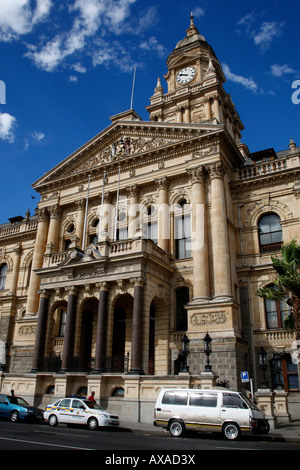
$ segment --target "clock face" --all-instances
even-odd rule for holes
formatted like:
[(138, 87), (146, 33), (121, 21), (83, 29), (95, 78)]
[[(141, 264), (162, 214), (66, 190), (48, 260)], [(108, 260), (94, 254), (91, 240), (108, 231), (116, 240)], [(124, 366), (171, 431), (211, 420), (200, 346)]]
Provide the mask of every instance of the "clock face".
[(192, 67), (186, 67), (178, 72), (176, 78), (177, 82), (180, 84), (185, 84), (189, 82), (194, 78), (196, 74), (196, 70)]

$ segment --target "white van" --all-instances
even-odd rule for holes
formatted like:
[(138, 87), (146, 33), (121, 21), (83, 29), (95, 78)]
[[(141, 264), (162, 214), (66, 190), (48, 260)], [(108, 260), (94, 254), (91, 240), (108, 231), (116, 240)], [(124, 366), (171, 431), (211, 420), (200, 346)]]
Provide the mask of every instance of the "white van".
[(207, 390), (205, 389), (162, 389), (157, 399), (154, 411), (154, 425), (167, 429), (173, 437), (178, 437), (183, 436), (186, 430), (190, 430), (216, 432), (222, 432), (225, 437), (232, 440), (236, 439), (243, 433), (268, 433), (269, 429), (269, 424), (262, 413), (246, 396), (241, 393), (221, 388)]

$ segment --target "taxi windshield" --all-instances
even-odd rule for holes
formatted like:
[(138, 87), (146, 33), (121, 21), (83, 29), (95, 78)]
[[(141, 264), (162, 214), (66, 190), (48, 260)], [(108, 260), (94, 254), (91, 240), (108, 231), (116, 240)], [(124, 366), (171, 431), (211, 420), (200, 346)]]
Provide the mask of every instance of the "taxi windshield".
[(96, 403), (88, 400), (83, 400), (84, 404), (89, 408), (93, 409), (102, 410), (103, 408)]

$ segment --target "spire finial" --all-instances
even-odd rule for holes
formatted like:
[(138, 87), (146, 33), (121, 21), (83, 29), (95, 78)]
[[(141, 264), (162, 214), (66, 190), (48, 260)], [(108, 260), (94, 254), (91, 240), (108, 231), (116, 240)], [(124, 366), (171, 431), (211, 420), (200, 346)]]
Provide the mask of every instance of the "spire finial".
[(199, 32), (195, 25), (194, 24), (194, 17), (192, 11), (189, 19), (190, 19), (190, 23), (189, 27), (186, 32), (188, 37), (194, 34), (199, 34)]

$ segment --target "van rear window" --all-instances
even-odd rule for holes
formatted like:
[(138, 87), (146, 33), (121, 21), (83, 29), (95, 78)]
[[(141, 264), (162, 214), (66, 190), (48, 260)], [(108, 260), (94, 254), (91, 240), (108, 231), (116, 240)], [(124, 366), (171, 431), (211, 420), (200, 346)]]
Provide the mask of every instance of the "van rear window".
[(187, 405), (187, 393), (183, 392), (165, 392), (163, 397), (162, 402), (164, 404), (183, 405)]
[(211, 394), (195, 393), (191, 393), (189, 402), (190, 406), (209, 407), (216, 407), (217, 405), (217, 401), (218, 395), (216, 394)]

